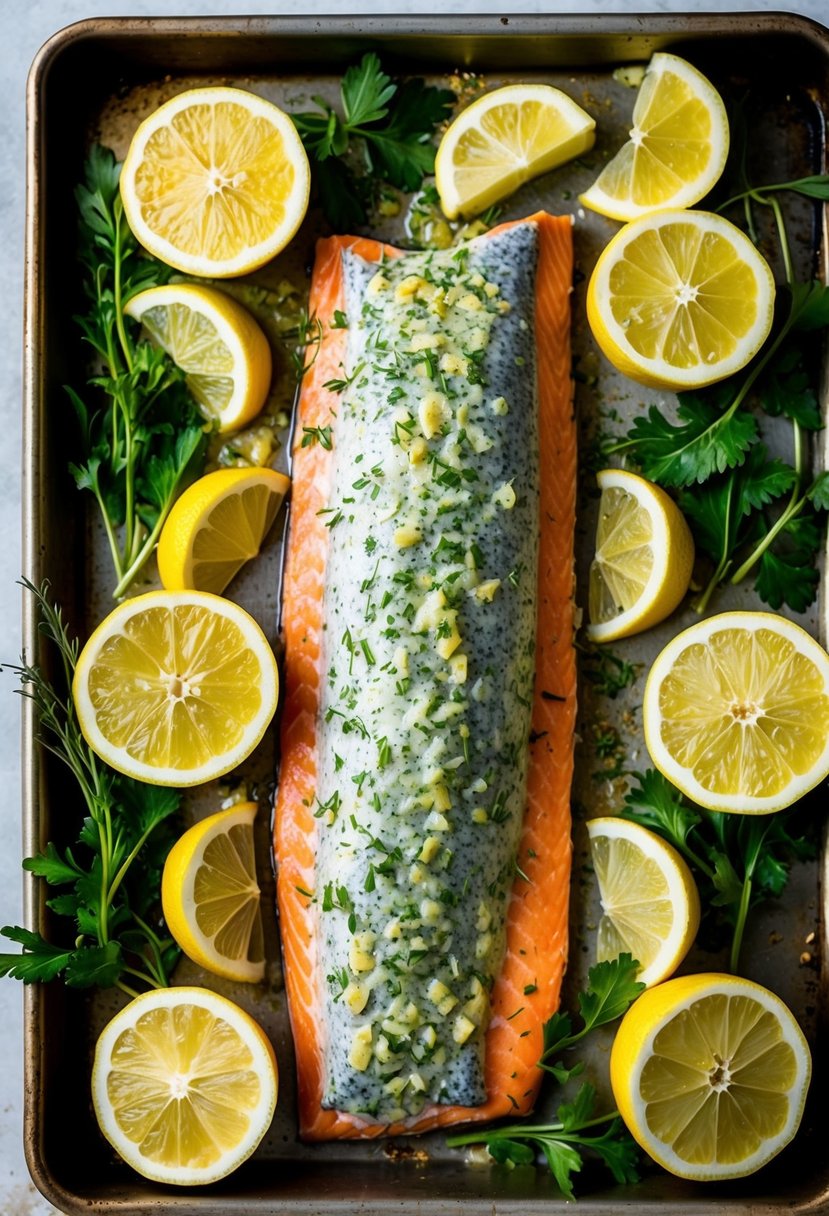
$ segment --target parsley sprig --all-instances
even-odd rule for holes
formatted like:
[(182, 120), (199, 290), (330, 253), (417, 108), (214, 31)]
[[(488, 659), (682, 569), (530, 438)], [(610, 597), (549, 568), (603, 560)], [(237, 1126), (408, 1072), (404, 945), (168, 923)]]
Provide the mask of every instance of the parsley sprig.
[(751, 909), (766, 900), (778, 897), (786, 886), (792, 861), (814, 856), (814, 848), (808, 840), (791, 832), (796, 810), (765, 815), (739, 815), (705, 810), (693, 805), (657, 771), (633, 774), (636, 784), (626, 796), (620, 815), (660, 834), (684, 856), (695, 872), (704, 914), (725, 922), (731, 935), (729, 967), (733, 973), (738, 973), (744, 932)]
[(118, 187), (120, 167), (111, 151), (94, 144), (86, 161), (84, 181), (75, 191), (79, 213), (79, 256), (85, 272), (86, 312), (76, 320), (99, 365), (82, 393), (66, 386), (80, 425), (82, 455), (70, 468), (79, 489), (87, 490), (95, 496), (106, 532), (115, 573), (114, 598), (123, 596), (153, 551), (166, 516), (185, 482), (199, 471), (204, 451), (204, 423), (185, 385), (183, 374), (162, 350), (137, 336), (138, 326), (122, 311), (129, 299), (145, 289), (167, 282), (172, 271), (142, 251), (127, 224)]
[[(635, 422), (623, 440), (604, 447), (607, 454), (629, 454), (648, 478), (679, 493), (679, 503), (690, 522), (698, 547), (710, 557), (714, 571), (693, 606), (704, 612), (715, 589), (724, 583), (738, 584), (755, 572), (757, 593), (776, 610), (784, 604), (803, 612), (814, 600), (818, 581), (815, 560), (822, 534), (818, 513), (829, 509), (829, 476), (808, 477), (803, 432), (820, 429), (822, 421), (814, 388), (812, 332), (829, 327), (829, 288), (816, 281), (798, 282), (794, 275), (785, 222), (778, 195), (788, 190), (816, 199), (829, 199), (829, 176), (816, 176), (744, 190), (721, 205), (720, 210), (742, 202), (749, 233), (756, 239), (753, 206), (769, 207), (774, 219), (788, 287), (779, 295), (785, 303), (772, 338), (744, 372), (704, 391), (679, 393), (675, 422), (655, 406)], [(759, 414), (748, 409), (753, 404), (768, 416), (789, 418), (792, 428), (792, 463), (770, 457), (762, 438)]]
[(321, 96), (311, 98), (320, 109), (291, 115), (313, 164), (319, 197), (327, 219), (338, 232), (355, 225), (365, 224), (382, 182), (411, 193), (419, 188), (424, 176), (434, 171), (435, 148), (431, 141), (435, 128), (449, 116), (456, 99), (452, 91), (425, 85), (423, 79), (411, 79), (396, 84), (382, 69), (377, 54), (366, 53), (359, 64), (347, 68), (341, 83), (341, 115)]
[(24, 580), (24, 585), (38, 602), (40, 633), (57, 649), (59, 678), (52, 684), (40, 668), (23, 661), (17, 669), (22, 694), (33, 701), (40, 729), (39, 742), (68, 766), (88, 808), (75, 848), (58, 849), (51, 841), (42, 853), (23, 861), (24, 868), (61, 891), (46, 902), (53, 912), (74, 922), (71, 945), (53, 945), (40, 934), (14, 925), (2, 928), (2, 935), (24, 947), (22, 954), (0, 954), (0, 973), (27, 982), (48, 981), (62, 974), (68, 987), (115, 986), (132, 996), (137, 994), (133, 981), (151, 987), (165, 987), (180, 952), (163, 927), (158, 911), (161, 871), (173, 839), (170, 820), (180, 807), (179, 792), (143, 784), (115, 773), (94, 754), (80, 732), (70, 689), (79, 650), (78, 641), (69, 636), (60, 608), (49, 600), (47, 583), (39, 589)]
[[(585, 1151), (597, 1155), (620, 1184), (638, 1181), (636, 1147), (615, 1110), (599, 1115), (594, 1114), (596, 1091), (591, 1083), (583, 1082), (572, 1101), (561, 1103), (557, 1109), (557, 1120), (547, 1124), (516, 1123), (494, 1129), (479, 1130), (447, 1138), (450, 1147), (484, 1143), (491, 1157), (500, 1164), (533, 1165), (540, 1151), (561, 1191), (570, 1200), (574, 1199), (572, 1175), (581, 1170)], [(635, 978), (640, 966), (629, 954), (621, 954), (618, 959), (597, 964), (589, 970), (587, 988), (577, 996), (582, 1025), (574, 1031), (572, 1015), (558, 1011), (544, 1026), (544, 1047), (538, 1064), (563, 1084), (583, 1071), (584, 1063), (580, 1061), (568, 1066), (560, 1061), (550, 1062), (582, 1041), (591, 1031), (620, 1017), (646, 986)], [(604, 1130), (594, 1135), (592, 1130), (603, 1126)]]

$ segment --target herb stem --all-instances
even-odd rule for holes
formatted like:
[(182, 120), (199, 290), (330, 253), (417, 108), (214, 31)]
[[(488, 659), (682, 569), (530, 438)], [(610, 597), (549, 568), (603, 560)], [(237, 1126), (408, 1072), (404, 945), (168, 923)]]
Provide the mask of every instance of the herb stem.
[(115, 986), (132, 999), (139, 997), (139, 992), (134, 988), (128, 985), (121, 980), (118, 980)]
[(751, 874), (747, 874), (743, 883), (732, 940), (729, 963), (729, 969), (732, 974), (738, 974), (739, 962), (744, 932), (750, 905), (752, 890), (752, 879)]
[(789, 503), (775, 522), (729, 580), (735, 585), (742, 581), (750, 572), (779, 534), (802, 510), (806, 504), (806, 496), (801, 493), (803, 466), (803, 443), (802, 430), (797, 421), (793, 419), (794, 457), (794, 466), (797, 477), (790, 496)]
[(514, 1138), (517, 1132), (523, 1138), (530, 1138), (534, 1136), (566, 1131), (581, 1131), (610, 1122), (620, 1116), (618, 1110), (614, 1110), (584, 1122), (576, 1129), (566, 1129), (564, 1123), (558, 1122), (543, 1125), (521, 1124), (517, 1127), (506, 1127), (490, 1130), (485, 1128), (469, 1133), (448, 1137), (445, 1143), (451, 1148), (493, 1140)]
[(122, 202), (118, 197), (113, 206), (115, 222), (114, 245), (114, 298), (115, 320), (116, 329), (126, 365), (129, 372), (133, 372), (134, 366), (132, 348), (127, 335), (124, 322), (122, 291), (123, 233), (124, 216)]
[[(157, 980), (146, 973), (146, 972), (128, 965), (124, 963), (123, 968), (124, 972), (133, 976), (147, 984), (152, 988), (157, 989), (161, 987)], [(138, 995), (138, 993), (133, 993), (133, 995)]]

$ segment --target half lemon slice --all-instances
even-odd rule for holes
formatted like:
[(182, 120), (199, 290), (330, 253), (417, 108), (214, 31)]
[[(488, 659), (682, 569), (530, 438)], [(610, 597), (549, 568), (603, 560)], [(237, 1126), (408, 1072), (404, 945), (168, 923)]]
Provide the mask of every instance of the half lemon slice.
[(665, 619), (678, 605), (688, 589), (694, 561), (694, 543), (689, 527), (677, 505), (664, 490), (643, 478), (626, 470), (607, 469), (599, 472), (597, 478), (601, 493), (596, 538), (596, 552), (589, 571), (589, 616), (588, 637), (595, 642), (607, 642), (638, 633)]
[(548, 85), (516, 84), (497, 89), (478, 98), (455, 118), (441, 139), (435, 162), (436, 184), (444, 213), (451, 219), (478, 214), (515, 191), (523, 183), (572, 159), (592, 147), (595, 137), (595, 121), (563, 92)]
[(256, 877), (253, 828), (257, 807), (256, 803), (244, 802), (197, 822), (176, 843), (168, 855), (163, 871), (161, 895), (165, 919), (176, 942), (188, 957), (211, 972), (230, 979), (252, 982), (260, 981), (264, 974), (264, 948), (259, 886)]
[(270, 389), (272, 366), (270, 346), (262, 330), (246, 309), (221, 291), (200, 285), (178, 283), (149, 289), (132, 297), (124, 308), (125, 313), (142, 324), (153, 342), (169, 354), (176, 365), (184, 371), (187, 385), (206, 417), (217, 423), (220, 434), (243, 426), (261, 411)]
[(211, 991), (195, 987), (178, 987), (149, 992), (134, 999), (108, 1023), (97, 1042), (92, 1077), (93, 1104), (101, 1132), (124, 1160), (147, 1179), (174, 1185), (204, 1185), (226, 1177), (253, 1153), (270, 1126), (277, 1100), (278, 1078), (274, 1049), (261, 1027), (240, 1007)]
[(614, 219), (626, 221), (666, 208), (686, 208), (699, 201), (713, 188), (724, 170), (729, 150), (729, 125), (723, 101), (708, 79), (687, 61), (669, 53), (657, 53), (652, 57), (636, 100), (629, 140), (604, 168), (595, 182), (579, 199), (585, 206)]
[(196, 480), (176, 501), (166, 520), (159, 539), (157, 554), (160, 577), (166, 590), (191, 589), (221, 594), (242, 566), (256, 555), (275, 518), (290, 484), (286, 476), (272, 469), (239, 468), (217, 470)]
[(624, 1016), (615, 1037), (610, 1060), (611, 1085), (618, 1109), (631, 1134), (651, 1157), (674, 1175), (702, 1181), (743, 1177), (760, 1168), (792, 1140), (800, 1124), (811, 1074), (809, 1046), (791, 1012), (777, 996), (755, 983), (730, 975), (702, 974), (676, 978), (642, 993)]
[(289, 116), (258, 95), (230, 87), (208, 87), (184, 91), (160, 106), (137, 128), (121, 170), (120, 189), (127, 221), (138, 240), (156, 257), (184, 273), (222, 278), (248, 273), (271, 259), (287, 245), (304, 219), (310, 194), (310, 167), (302, 142)]
[(646, 744), (656, 767), (692, 800), (709, 809), (757, 814), (777, 811), (789, 805), (829, 776), (829, 656), (807, 632), (785, 618), (764, 612), (730, 612), (707, 618), (676, 636), (653, 662), (644, 693), (643, 716)]
[(737, 372), (753, 358), (767, 337), (773, 321), (775, 286), (770, 267), (745, 234), (727, 220), (708, 212), (670, 210), (637, 220), (622, 228), (601, 253), (587, 288), (587, 315), (595, 339), (614, 367), (637, 381), (655, 388), (677, 390), (699, 388)]
[(649, 986), (659, 983), (673, 973), (685, 957), (696, 936), (700, 919), (699, 895), (689, 867), (675, 849), (656, 834), (638, 824), (616, 817), (600, 817), (587, 822), (593, 864), (599, 887), (602, 911), (597, 934), (597, 961), (613, 960), (626, 951), (641, 964), (637, 979)]
[(77, 661), (72, 690), (80, 727), (91, 748), (113, 769), (148, 783), (180, 787), (198, 784), (222, 775), (244, 760), (261, 739), (275, 711), (278, 694), (278, 672), (272, 649), (257, 623), (239, 606), (218, 596), (192, 591), (154, 591), (124, 602), (111, 612), (89, 638)]

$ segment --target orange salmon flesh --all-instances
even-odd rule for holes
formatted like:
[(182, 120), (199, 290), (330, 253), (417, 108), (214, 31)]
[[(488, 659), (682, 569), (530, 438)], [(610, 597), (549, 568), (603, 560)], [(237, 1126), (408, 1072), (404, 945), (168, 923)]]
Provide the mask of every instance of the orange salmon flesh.
[[(319, 1030), (320, 1012), (314, 909), (308, 894), (315, 891), (315, 844), (319, 828), (314, 813), (322, 672), (324, 586), (332, 532), (321, 513), (329, 504), (332, 452), (319, 443), (301, 447), (303, 428), (331, 426), (336, 437), (335, 401), (325, 383), (341, 376), (346, 356), (347, 332), (331, 326), (335, 311), (346, 307), (342, 255), (347, 248), (370, 262), (402, 252), (369, 239), (335, 236), (318, 242), (308, 311), (322, 321), (323, 333), (317, 356), (302, 385), (293, 455), (292, 494), (283, 594), (285, 700), (281, 726), (281, 760), (275, 822), (279, 922), (298, 1075), (300, 1135), (310, 1141), (415, 1133), (459, 1123), (489, 1121), (508, 1114), (523, 1115), (532, 1110), (543, 1073), (536, 1065), (543, 1049), (543, 1024), (557, 1008), (567, 956), (570, 861), (570, 802), (576, 698), (573, 561), (576, 478), (576, 439), (570, 366), (570, 298), (572, 275), (572, 229), (570, 219), (540, 212), (516, 223), (537, 225), (538, 245), (534, 315), (539, 419), (540, 493), (536, 663), (526, 807), (519, 846), (525, 878), (514, 879), (508, 908), (506, 952), (491, 995), (491, 1017), (485, 1037), (486, 1102), (479, 1106), (427, 1104), (420, 1113), (391, 1124), (322, 1107), (324, 1059)], [(505, 223), (479, 239), (485, 241), (513, 225)]]

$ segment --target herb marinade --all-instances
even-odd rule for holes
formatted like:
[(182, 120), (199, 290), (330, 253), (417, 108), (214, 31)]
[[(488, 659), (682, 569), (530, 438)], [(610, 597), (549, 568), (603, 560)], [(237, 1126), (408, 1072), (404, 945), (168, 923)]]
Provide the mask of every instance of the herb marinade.
[(390, 1122), (416, 1113), (428, 1102), (473, 1105), (484, 1102), (484, 1036), (489, 1016), (489, 993), (504, 956), (506, 918), (524, 809), (534, 665), (538, 536), (537, 398), (533, 331), (536, 228), (531, 222), (453, 251), (411, 254), (378, 265), (345, 255), (346, 310), (332, 321), (349, 328), (347, 361), (342, 380), (334, 383), (334, 489), (324, 517), (332, 532), (325, 591), (326, 632), (316, 814), (321, 825), (315, 882), (325, 1047), (324, 1105)]

